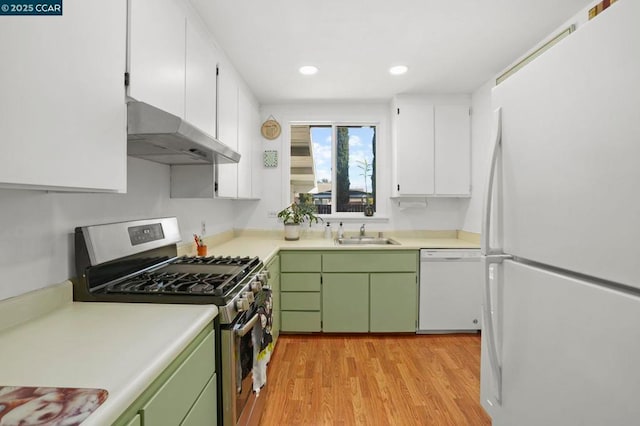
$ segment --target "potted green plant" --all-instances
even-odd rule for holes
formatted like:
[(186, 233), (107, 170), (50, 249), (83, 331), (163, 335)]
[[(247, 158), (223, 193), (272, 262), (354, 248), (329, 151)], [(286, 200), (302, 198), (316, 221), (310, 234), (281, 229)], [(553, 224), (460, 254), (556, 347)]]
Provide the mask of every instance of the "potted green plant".
[(366, 197), (365, 199), (363, 211), (365, 216), (373, 216), (374, 214), (373, 197)]
[(300, 225), (303, 223), (308, 222), (310, 227), (313, 222), (323, 221), (316, 214), (317, 211), (315, 205), (308, 203), (293, 203), (278, 213), (278, 218), (283, 221), (285, 229), (285, 240), (291, 241), (298, 240), (300, 236)]

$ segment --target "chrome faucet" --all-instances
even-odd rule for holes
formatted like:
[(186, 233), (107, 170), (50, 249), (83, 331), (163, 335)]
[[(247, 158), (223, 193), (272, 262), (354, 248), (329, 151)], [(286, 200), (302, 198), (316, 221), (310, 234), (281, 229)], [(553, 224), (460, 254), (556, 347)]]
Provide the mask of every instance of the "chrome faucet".
[(365, 224), (362, 224), (361, 228), (360, 226), (360, 237), (364, 237), (365, 233)]

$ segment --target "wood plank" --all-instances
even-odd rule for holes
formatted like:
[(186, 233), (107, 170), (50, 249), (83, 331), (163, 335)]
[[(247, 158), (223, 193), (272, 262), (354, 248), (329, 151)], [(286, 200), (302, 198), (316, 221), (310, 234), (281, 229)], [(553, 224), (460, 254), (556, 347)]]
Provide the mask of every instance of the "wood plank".
[(260, 426), (285, 425), (490, 425), (491, 421), (479, 404), (480, 334), (432, 335), (342, 335), (305, 336), (293, 335), (281, 335), (268, 370), (269, 391)]

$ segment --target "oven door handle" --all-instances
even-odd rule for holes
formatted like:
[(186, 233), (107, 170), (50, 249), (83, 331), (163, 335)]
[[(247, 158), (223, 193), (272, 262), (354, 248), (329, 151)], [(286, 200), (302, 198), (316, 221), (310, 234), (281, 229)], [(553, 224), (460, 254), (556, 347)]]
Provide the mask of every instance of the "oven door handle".
[(245, 336), (255, 325), (261, 316), (259, 314), (255, 314), (245, 325), (240, 328), (235, 329), (234, 332), (236, 336), (241, 337)]

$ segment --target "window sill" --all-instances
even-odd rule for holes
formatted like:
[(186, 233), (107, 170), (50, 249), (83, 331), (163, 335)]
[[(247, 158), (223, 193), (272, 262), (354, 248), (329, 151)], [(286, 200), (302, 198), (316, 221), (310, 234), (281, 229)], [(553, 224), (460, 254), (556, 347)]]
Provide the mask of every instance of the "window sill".
[(361, 213), (356, 213), (351, 215), (349, 214), (320, 215), (319, 216), (326, 222), (360, 223), (365, 222), (370, 223), (388, 223), (390, 218), (383, 216), (365, 216)]

